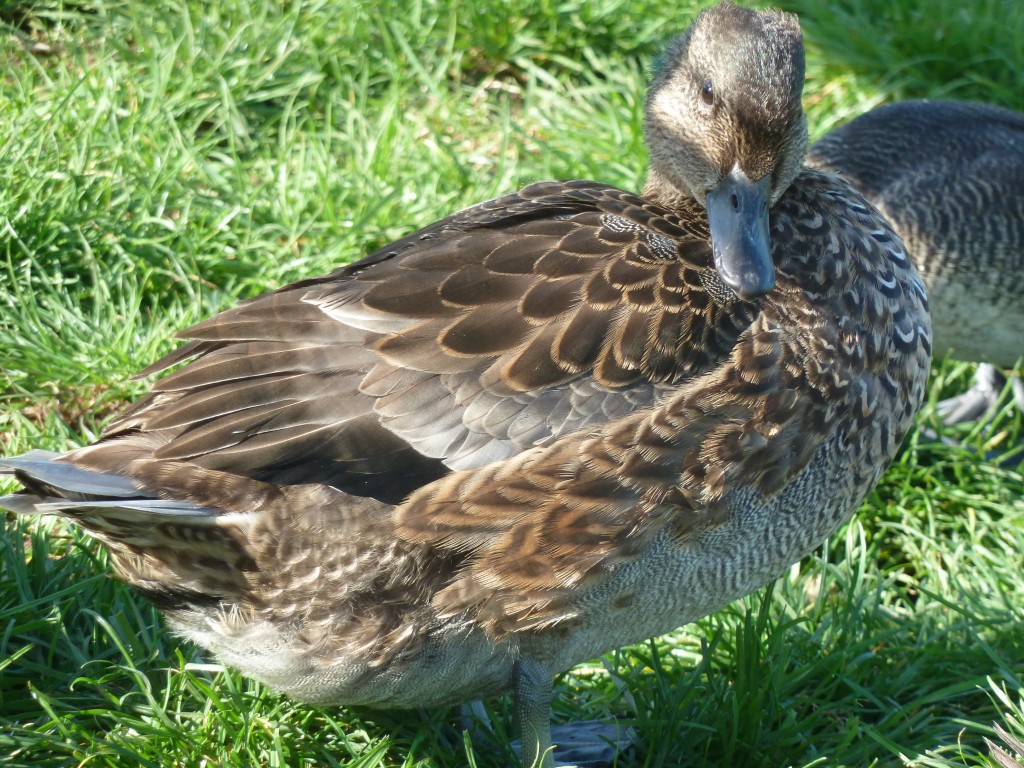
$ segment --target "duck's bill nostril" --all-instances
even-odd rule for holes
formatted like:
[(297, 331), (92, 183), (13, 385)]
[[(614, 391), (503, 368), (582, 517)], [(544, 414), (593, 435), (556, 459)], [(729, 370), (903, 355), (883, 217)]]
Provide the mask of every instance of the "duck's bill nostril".
[(767, 175), (755, 182), (737, 167), (724, 177), (717, 187), (708, 193), (705, 200), (712, 242), (715, 266), (723, 282), (741, 299), (750, 300), (766, 294), (775, 286), (775, 268), (772, 260), (768, 228), (768, 203), (771, 191), (771, 176)]

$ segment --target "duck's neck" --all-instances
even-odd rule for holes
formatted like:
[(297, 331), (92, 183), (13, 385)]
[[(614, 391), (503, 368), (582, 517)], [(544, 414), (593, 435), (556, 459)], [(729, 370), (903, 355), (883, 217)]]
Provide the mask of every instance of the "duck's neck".
[(679, 188), (669, 181), (667, 177), (652, 165), (649, 169), (643, 192), (644, 198), (669, 209), (676, 210), (683, 208), (692, 208), (695, 203), (703, 208), (703, 201), (696, 201), (690, 193)]

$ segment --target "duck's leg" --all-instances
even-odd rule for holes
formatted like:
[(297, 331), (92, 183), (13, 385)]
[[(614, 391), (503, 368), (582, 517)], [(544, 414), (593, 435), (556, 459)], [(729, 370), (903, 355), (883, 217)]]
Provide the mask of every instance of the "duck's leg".
[(516, 662), (514, 673), (515, 708), (520, 736), (520, 752), (524, 768), (605, 768), (613, 764), (617, 755), (633, 743), (636, 735), (631, 728), (625, 728), (616, 723), (590, 722), (574, 722), (552, 728), (550, 722), (553, 691), (553, 677), (546, 665), (536, 659), (525, 657)]
[(515, 664), (513, 673), (515, 708), (522, 748), (522, 759), (524, 768), (555, 768), (553, 755), (550, 724), (554, 677), (545, 664), (533, 658), (523, 656)]

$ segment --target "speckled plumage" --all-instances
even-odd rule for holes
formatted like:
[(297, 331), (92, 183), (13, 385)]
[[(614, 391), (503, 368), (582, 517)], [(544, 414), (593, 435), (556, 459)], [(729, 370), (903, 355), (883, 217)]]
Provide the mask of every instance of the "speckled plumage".
[[(922, 401), (931, 352), (924, 290), (897, 237), (875, 210), (838, 177), (799, 167), (807, 138), (800, 103), (804, 63), (796, 17), (723, 5), (704, 13), (668, 55), (648, 98), (647, 129), (653, 168), (642, 196), (590, 181), (543, 182), (456, 214), (325, 277), (303, 281), (250, 301), (182, 333), (193, 340), (149, 370), (186, 362), (110, 426), (98, 443), (59, 457), (38, 453), (5, 461), (29, 491), (0, 501), (16, 511), (66, 514), (106, 543), (120, 576), (158, 601), (175, 629), (246, 673), (303, 700), (401, 707), (436, 705), (514, 689), (528, 763), (546, 758), (552, 674), (598, 654), (690, 622), (757, 588), (814, 547), (854, 511), (891, 459)], [(702, 198), (736, 170), (766, 182), (773, 288), (742, 301), (719, 273)], [(751, 292), (743, 273), (729, 278)]]

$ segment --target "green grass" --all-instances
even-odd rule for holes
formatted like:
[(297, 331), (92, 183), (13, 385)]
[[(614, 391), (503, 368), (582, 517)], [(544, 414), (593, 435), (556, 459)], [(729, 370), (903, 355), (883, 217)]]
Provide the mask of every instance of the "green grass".
[[(66, 448), (93, 439), (113, 412), (143, 387), (128, 377), (173, 345), (173, 331), (262, 290), (339, 265), (454, 210), (535, 179), (589, 177), (631, 188), (641, 185), (646, 159), (639, 126), (647, 67), (664, 39), (686, 26), (698, 3), (645, 0), (482, 0), (472, 4), (337, 0), (166, 0), (0, 4), (0, 453)], [(1024, 476), (999, 460), (1024, 438), (1022, 417), (1007, 406), (991, 428), (959, 430), (973, 453), (914, 436), (854, 521), (769, 589), (666, 637), (622, 650), (560, 678), (557, 719), (614, 718), (637, 729), (639, 746), (620, 761), (622, 766), (994, 766), (984, 743), (995, 722), (1024, 737)], [(503, 746), (467, 748), (450, 711), (382, 713), (359, 709), (303, 707), (208, 663), (201, 653), (167, 635), (154, 608), (109, 577), (105, 553), (92, 541), (58, 522), (8, 519), (0, 547), (0, 764), (14, 766), (391, 766), (508, 765)], [(1024, 9), (1014, 2), (847, 0), (828, 4), (790, 0), (804, 22), (808, 54), (807, 105), (814, 135), (884, 100), (917, 96), (973, 98), (1024, 110)], [(936, 365), (931, 399), (962, 390), (972, 367), (947, 360)], [(488, 704), (498, 735), (511, 730), (510, 704), (501, 699)]]

